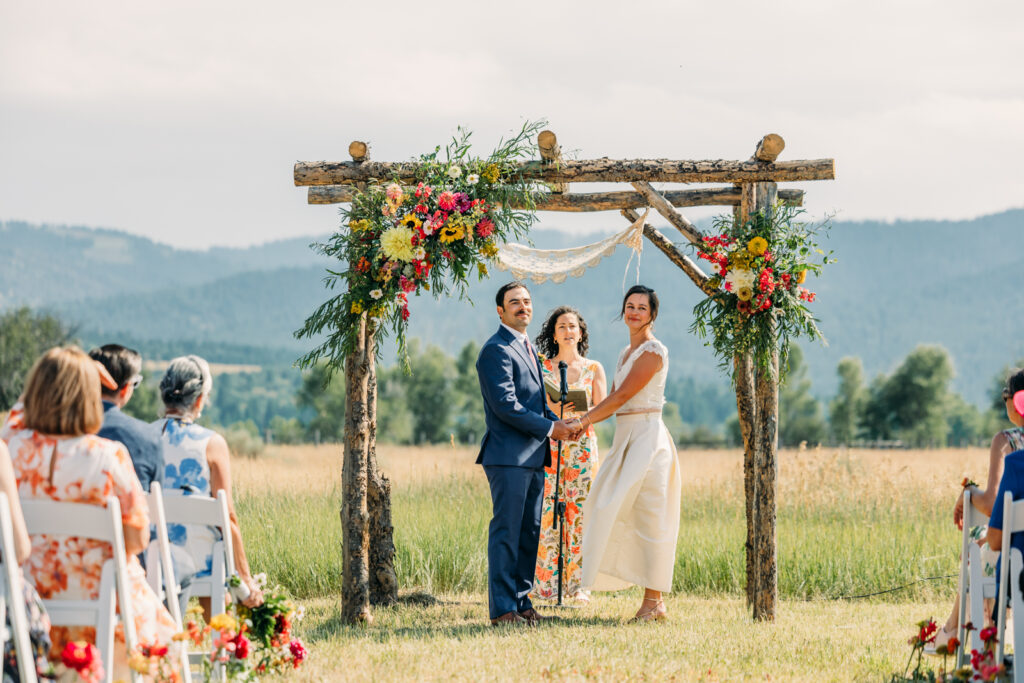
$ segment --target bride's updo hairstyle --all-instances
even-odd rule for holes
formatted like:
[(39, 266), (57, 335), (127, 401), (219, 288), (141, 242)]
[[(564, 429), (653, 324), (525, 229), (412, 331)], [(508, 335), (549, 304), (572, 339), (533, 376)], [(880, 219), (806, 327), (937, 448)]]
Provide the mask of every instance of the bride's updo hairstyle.
[(586, 357), (589, 346), (589, 340), (586, 322), (577, 309), (570, 306), (560, 306), (550, 312), (535, 342), (539, 352), (550, 358), (558, 355), (559, 347), (555, 339), (555, 331), (558, 320), (562, 315), (571, 314), (577, 318), (580, 331), (580, 338), (577, 343), (577, 350), (581, 356)]
[(201, 396), (207, 396), (212, 389), (212, 376), (209, 365), (203, 358), (193, 355), (174, 358), (169, 364), (159, 387), (163, 403), (167, 410), (184, 415), (190, 415), (197, 399)]
[(654, 289), (646, 286), (637, 284), (629, 288), (623, 299), (618, 319), (622, 319), (624, 315), (626, 303), (630, 296), (637, 294), (645, 294), (648, 298), (651, 317), (651, 324), (652, 326), (657, 317), (659, 309), (659, 299)]

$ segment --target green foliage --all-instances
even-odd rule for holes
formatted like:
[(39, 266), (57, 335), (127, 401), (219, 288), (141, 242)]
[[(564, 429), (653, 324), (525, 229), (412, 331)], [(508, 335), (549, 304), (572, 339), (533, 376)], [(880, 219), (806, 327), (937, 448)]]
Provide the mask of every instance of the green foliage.
[(730, 215), (717, 217), (713, 224), (714, 237), (706, 237), (697, 247), (698, 256), (715, 264), (718, 273), (711, 281), (716, 288), (724, 283), (729, 289), (717, 289), (693, 308), (694, 320), (690, 329), (704, 339), (708, 338), (723, 369), (732, 369), (734, 356), (751, 351), (758, 366), (772, 371), (772, 356), (778, 350), (783, 375), (792, 337), (805, 336), (812, 340), (823, 338), (814, 318), (803, 302), (812, 302), (815, 295), (800, 286), (809, 273), (820, 274), (823, 266), (835, 261), (818, 246), (819, 235), (828, 225), (814, 226), (796, 220), (804, 211), (780, 203), (768, 210), (756, 212), (742, 225)]
[(280, 416), (274, 416), (271, 421), (267, 430), (267, 434), (269, 438), (273, 443), (282, 444), (296, 444), (303, 443), (306, 439), (306, 430), (298, 418), (293, 418), (287, 419)]
[(22, 392), (27, 375), (37, 358), (50, 348), (71, 343), (75, 331), (58, 318), (46, 313), (34, 313), (26, 306), (0, 315), (0, 411), (6, 411), (17, 401)]
[(804, 442), (813, 445), (819, 444), (825, 440), (827, 430), (821, 404), (811, 393), (811, 385), (802, 351), (798, 345), (792, 344), (788, 360), (788, 372), (784, 373), (786, 378), (779, 388), (779, 440), (783, 446), (796, 446)]
[(288, 419), (299, 417), (299, 408), (296, 402), (296, 394), (302, 383), (301, 373), (297, 369), (285, 366), (263, 368), (254, 372), (224, 372), (216, 375), (210, 400), (204, 410), (204, 416), (211, 422), (225, 425), (248, 420), (254, 422), (260, 434), (264, 434), (273, 419), (277, 417)]
[(836, 396), (829, 405), (829, 416), (833, 439), (840, 444), (849, 444), (856, 438), (858, 417), (862, 414), (865, 401), (867, 397), (863, 382), (863, 367), (859, 357), (843, 357), (836, 368), (839, 379), (839, 388)]
[(318, 442), (343, 442), (346, 395), (344, 376), (340, 374), (332, 375), (325, 363), (318, 363), (307, 370), (302, 377), (302, 384), (296, 396), (296, 403), (312, 416), (307, 425), (308, 434)]
[(158, 386), (161, 376), (144, 370), (142, 374), (144, 379), (142, 383), (134, 389), (132, 396), (122, 409), (124, 413), (148, 423), (156, 420), (163, 415), (163, 405)]
[[(313, 338), (326, 333), (328, 339), (298, 360), (304, 368), (323, 360), (330, 372), (342, 368), (345, 356), (355, 349), (364, 314), (368, 316), (369, 329), (382, 338), (386, 329), (393, 333), (403, 351), (409, 311), (408, 294), (429, 290), (436, 299), (455, 292), (465, 298), (470, 275), (482, 278), (488, 273), (483, 262), (496, 256), (498, 244), (523, 235), (535, 219), (532, 193), (542, 186), (523, 177), (518, 162), (533, 157), (534, 137), (546, 122), (526, 122), (514, 137), (502, 141), (487, 158), (470, 157), (470, 132), (460, 129), (448, 146), (420, 156), (413, 170), (418, 185), (415, 194), (403, 192), (401, 176), (395, 176), (387, 187), (375, 183), (356, 195), (342, 212), (344, 227), (317, 248), (321, 254), (339, 260), (341, 270), (329, 270), (324, 282), (329, 290), (343, 289), (314, 311), (295, 335), (300, 338)], [(512, 206), (528, 207), (519, 211)]]
[(264, 450), (265, 444), (255, 423), (251, 419), (243, 422), (237, 422), (223, 429), (219, 429), (222, 433), (231, 452), (237, 456), (253, 457), (261, 454)]

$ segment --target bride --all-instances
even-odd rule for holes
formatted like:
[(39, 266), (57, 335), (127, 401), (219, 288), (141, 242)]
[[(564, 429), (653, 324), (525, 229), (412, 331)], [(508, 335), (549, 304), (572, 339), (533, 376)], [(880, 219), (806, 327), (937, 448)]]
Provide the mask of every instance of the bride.
[(618, 590), (634, 584), (644, 587), (644, 598), (632, 621), (663, 620), (667, 614), (661, 593), (671, 590), (680, 515), (681, 477), (674, 443), (661, 418), (668, 364), (667, 348), (653, 336), (652, 326), (658, 312), (658, 298), (654, 290), (639, 284), (627, 290), (620, 314), (629, 330), (630, 344), (620, 354), (610, 395), (578, 419), (577, 430), (616, 415), (616, 428), (613, 443), (594, 481), (584, 508), (584, 528), (582, 546), (583, 586), (597, 590)]

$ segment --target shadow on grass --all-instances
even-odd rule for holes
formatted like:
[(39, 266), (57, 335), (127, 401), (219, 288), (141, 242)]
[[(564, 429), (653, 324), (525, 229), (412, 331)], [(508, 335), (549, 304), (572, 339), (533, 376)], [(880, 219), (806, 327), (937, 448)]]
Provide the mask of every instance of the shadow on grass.
[[(409, 640), (459, 639), (491, 635), (504, 635), (515, 636), (563, 628), (594, 627), (615, 627), (624, 625), (624, 619), (612, 617), (556, 615), (559, 619), (533, 627), (511, 626), (493, 627), (482, 613), (481, 618), (436, 614), (429, 608), (417, 609), (418, 605), (407, 607), (400, 605), (396, 607), (375, 609), (375, 623), (367, 627), (354, 625), (344, 620), (339, 609), (307, 631), (305, 635), (308, 642), (313, 643), (339, 638), (367, 640), (382, 643), (398, 639)], [(410, 625), (395, 626), (391, 621), (399, 615), (403, 621), (420, 622)], [(444, 605), (472, 604), (448, 602)]]

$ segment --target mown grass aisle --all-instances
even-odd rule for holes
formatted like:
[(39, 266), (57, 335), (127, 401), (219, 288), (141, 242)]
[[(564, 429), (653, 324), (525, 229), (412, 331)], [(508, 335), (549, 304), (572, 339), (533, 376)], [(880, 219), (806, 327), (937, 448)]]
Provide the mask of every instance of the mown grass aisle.
[(958, 535), (951, 523), (952, 506), (961, 476), (984, 472), (987, 454), (980, 449), (937, 451), (785, 451), (780, 455), (779, 540), (781, 610), (776, 625), (752, 624), (743, 606), (744, 538), (741, 457), (737, 452), (681, 451), (685, 484), (674, 593), (668, 601), (672, 622), (637, 628), (623, 623), (636, 607), (637, 595), (600, 595), (584, 610), (566, 610), (567, 624), (514, 635), (491, 629), (486, 620), (486, 528), (491, 507), (485, 481), (468, 448), (382, 448), (382, 461), (393, 482), (398, 572), (404, 596), (419, 590), (443, 598), (444, 605), (407, 604), (375, 612), (376, 622), (366, 631), (340, 625), (335, 617), (341, 569), (339, 507), (340, 447), (282, 447), (257, 460), (234, 460), (238, 507), (253, 566), (286, 587), (311, 608), (303, 630), (311, 642), (310, 678), (387, 679), (509, 677), (513, 643), (523, 643), (524, 678), (619, 680), (624, 677), (723, 680), (770, 675), (773, 679), (820, 680), (880, 679), (903, 667), (908, 650), (905, 642), (916, 621), (927, 616), (944, 617), (956, 585), (954, 580), (926, 582), (868, 601), (836, 601), (829, 598), (870, 592), (957, 570)]

